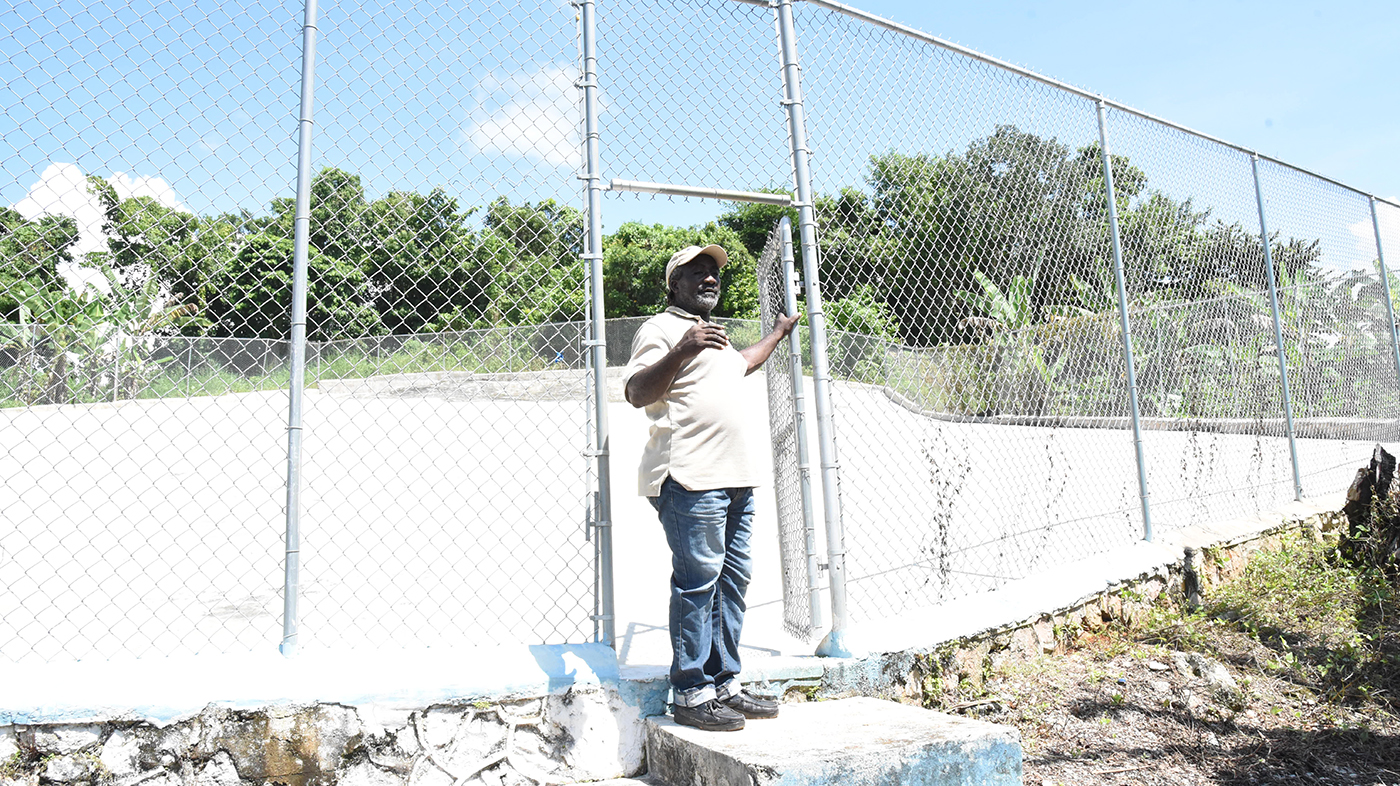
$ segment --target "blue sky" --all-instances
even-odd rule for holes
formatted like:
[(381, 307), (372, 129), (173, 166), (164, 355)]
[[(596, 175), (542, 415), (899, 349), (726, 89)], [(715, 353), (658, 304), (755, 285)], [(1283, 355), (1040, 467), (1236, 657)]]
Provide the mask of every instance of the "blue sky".
[[(79, 0), (21, 0), (0, 11), (0, 49), (11, 73), (0, 89), (0, 202), (35, 209), (71, 200), (84, 172), (115, 180), (120, 192), (159, 195), (163, 202), (203, 213), (244, 208), (264, 214), (272, 197), (293, 194), (301, 1), (281, 0), (245, 10), (219, 0), (135, 0), (113, 4), (114, 13)], [(965, 3), (858, 0), (859, 7), (1389, 198), (1400, 195), (1400, 81), (1392, 76), (1400, 39), (1400, 2), (1053, 3), (1011, 0)], [(445, 188), (468, 207), (496, 197), (580, 201), (573, 112), (574, 11), (565, 0), (442, 0), (408, 5), (385, 0), (321, 0), (315, 166), (339, 165), (360, 173), (371, 199), (395, 188)], [(600, 1), (605, 176), (737, 188), (784, 186), (789, 178), (770, 12), (725, 0)], [(826, 18), (825, 35), (812, 28), (801, 39), (819, 191), (860, 184), (867, 155), (890, 149), (953, 152), (1005, 121), (1077, 148), (1095, 137), (1090, 106), (983, 69), (972, 69), (895, 36), (877, 35), (799, 2), (798, 21)], [(1212, 206), (1230, 219), (1250, 209), (1239, 160), (1215, 162), (1211, 153), (1124, 123), (1112, 145), (1148, 169), (1152, 184)], [(608, 230), (632, 219), (689, 225), (715, 216), (717, 203), (609, 195), (603, 219)], [(1357, 205), (1337, 203), (1311, 216), (1280, 203), (1287, 234), (1314, 237), (1333, 232), (1339, 247), (1359, 236)], [(1299, 194), (1299, 205), (1321, 204), (1337, 195)]]
[(1151, 2), (1034, 2), (1030, 0), (983, 0), (974, 4), (901, 0), (860, 0), (855, 6), (1198, 130), (1279, 158), (1381, 196), (1400, 197), (1400, 80), (1396, 74), (1400, 40), (1400, 2), (1199, 1)]
[[(987, 0), (975, 3), (929, 2), (925, 0), (856, 0), (852, 5), (1222, 139), (1259, 151), (1383, 197), (1400, 198), (1400, 80), (1395, 77), (1395, 53), (1400, 52), (1400, 3), (1388, 2), (1171, 2), (1036, 2), (1032, 0)], [(654, 201), (648, 205), (609, 200), (608, 225), (646, 210), (673, 224), (715, 213), (710, 204)], [(806, 74), (809, 102), (821, 89), (811, 82), (819, 76), (810, 69)], [(814, 105), (809, 111), (818, 118), (823, 107)], [(803, 57), (814, 58), (810, 41)], [(799, 20), (806, 9), (798, 3)]]

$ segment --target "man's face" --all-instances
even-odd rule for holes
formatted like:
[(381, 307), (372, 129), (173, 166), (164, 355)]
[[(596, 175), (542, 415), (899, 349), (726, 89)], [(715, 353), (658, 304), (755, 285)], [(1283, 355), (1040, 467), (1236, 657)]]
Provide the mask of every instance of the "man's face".
[(671, 288), (674, 294), (674, 304), (693, 314), (708, 316), (716, 306), (720, 297), (719, 266), (713, 258), (707, 255), (701, 255), (676, 269), (672, 275)]

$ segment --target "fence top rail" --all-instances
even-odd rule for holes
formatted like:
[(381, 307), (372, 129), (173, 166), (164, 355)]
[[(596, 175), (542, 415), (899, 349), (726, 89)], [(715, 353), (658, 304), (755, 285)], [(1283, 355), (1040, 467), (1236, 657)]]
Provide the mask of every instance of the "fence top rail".
[[(1102, 96), (1092, 92), (937, 37), (919, 30), (833, 0), (804, 0), (802, 1), (979, 61), (1060, 90), (1065, 91), (1182, 132), (1288, 168), (1348, 190), (1372, 200), (1400, 207), (1400, 202), (1377, 196), (1332, 178), (1277, 158), (1188, 127)], [(734, 0), (753, 5), (770, 5), (763, 0)]]

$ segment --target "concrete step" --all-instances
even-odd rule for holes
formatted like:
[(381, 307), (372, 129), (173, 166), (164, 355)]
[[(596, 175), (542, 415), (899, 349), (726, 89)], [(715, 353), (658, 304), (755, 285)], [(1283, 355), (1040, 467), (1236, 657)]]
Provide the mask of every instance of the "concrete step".
[(733, 732), (708, 732), (676, 725), (669, 716), (649, 718), (647, 744), (648, 776), (670, 786), (871, 786), (887, 784), (942, 786), (1017, 786), (1021, 785), (1022, 760), (1019, 733), (1012, 728), (870, 698), (847, 699), (783, 705), (778, 719), (748, 721), (744, 730)]

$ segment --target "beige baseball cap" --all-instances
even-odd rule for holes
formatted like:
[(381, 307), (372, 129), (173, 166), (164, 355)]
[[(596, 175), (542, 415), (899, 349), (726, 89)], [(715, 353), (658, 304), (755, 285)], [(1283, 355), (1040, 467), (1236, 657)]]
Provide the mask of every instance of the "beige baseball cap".
[(690, 262), (698, 256), (707, 255), (715, 260), (719, 268), (723, 268), (728, 262), (727, 254), (721, 246), (714, 244), (703, 246), (688, 246), (678, 251), (670, 258), (665, 270), (664, 283), (669, 289), (669, 283), (673, 273), (677, 268)]

